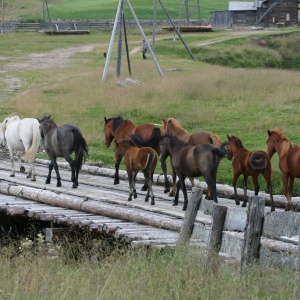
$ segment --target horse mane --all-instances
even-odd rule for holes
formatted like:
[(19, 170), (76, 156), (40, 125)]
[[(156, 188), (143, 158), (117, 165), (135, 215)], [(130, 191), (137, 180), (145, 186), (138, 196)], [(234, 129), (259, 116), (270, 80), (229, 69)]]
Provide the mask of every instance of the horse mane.
[(123, 126), (127, 121), (128, 120), (124, 120), (121, 116), (116, 116), (118, 117), (112, 117), (107, 119), (107, 123), (108, 121), (112, 121), (113, 127), (113, 131), (115, 132), (117, 131), (119, 127)]
[(291, 142), (288, 137), (283, 134), (281, 129), (280, 128), (276, 128), (276, 129), (269, 130), (270, 133), (273, 134), (277, 135), (278, 137), (281, 141), (281, 148), (280, 157), (284, 156), (289, 150), (291, 148), (297, 148), (297, 145)]
[(55, 120), (53, 120), (51, 115), (47, 115), (49, 116), (45, 116), (40, 120), (39, 121), (40, 123), (45, 122), (48, 124), (50, 124), (50, 126), (48, 125), (50, 127), (57, 127), (56, 123), (53, 121)]
[(236, 142), (237, 147), (244, 148), (242, 141), (236, 136), (234, 135), (229, 135), (229, 138), (233, 140), (234, 140), (235, 144)]
[(188, 133), (180, 124), (175, 117), (171, 117), (173, 118), (166, 119), (169, 123), (170, 121), (172, 125), (174, 129), (174, 130), (178, 130), (183, 131), (188, 134)]

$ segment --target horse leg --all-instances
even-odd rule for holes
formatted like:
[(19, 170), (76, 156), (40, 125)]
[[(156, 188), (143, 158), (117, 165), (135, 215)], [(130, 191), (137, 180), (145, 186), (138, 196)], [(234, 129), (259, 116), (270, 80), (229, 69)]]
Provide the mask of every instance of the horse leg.
[[(71, 180), (73, 184), (72, 186), (73, 188), (77, 188), (79, 184), (78, 183), (78, 174), (76, 172), (76, 161), (72, 159), (68, 151), (62, 151), (62, 154), (63, 156), (69, 164), (71, 168)], [(58, 172), (58, 168), (57, 167), (57, 171), (56, 174)], [(54, 163), (54, 167), (55, 169), (55, 165)], [(76, 154), (77, 156), (77, 153)], [(56, 169), (55, 170), (56, 172)]]
[(172, 188), (170, 192), (169, 191), (169, 196), (173, 196), (176, 195), (177, 192), (176, 187), (176, 181), (177, 177), (176, 172), (173, 166), (171, 166), (172, 168)]
[(170, 188), (167, 174), (167, 167), (165, 159), (164, 161), (161, 161), (161, 166), (164, 176), (164, 180), (165, 186), (164, 193), (166, 193), (170, 192)]
[(173, 206), (177, 206), (178, 204), (179, 195), (180, 187), (180, 182), (178, 179), (176, 186), (176, 191), (173, 203)]
[(15, 177), (15, 171), (14, 158), (14, 154), (13, 150), (9, 145), (8, 147), (10, 155), (10, 158), (12, 166), (12, 171), (10, 175), (10, 177)]
[(51, 180), (51, 173), (53, 169), (53, 165), (52, 160), (49, 164), (49, 170), (48, 175), (46, 179), (46, 183), (45, 181), (46, 184), (50, 184)]
[(204, 177), (208, 187), (207, 190), (209, 190), (211, 195), (211, 199), (209, 200), (213, 200), (216, 203), (218, 203), (216, 188), (216, 176), (210, 175), (211, 176), (208, 175), (204, 176)]
[(285, 209), (287, 211), (291, 210), (293, 208), (293, 204), (291, 199), (293, 194), (294, 178), (295, 177), (289, 177), (288, 190), (287, 189), (288, 194), (287, 201), (288, 201), (287, 205)]
[(122, 159), (122, 158), (121, 156), (120, 160), (116, 161), (115, 164), (115, 170), (114, 181), (114, 185), (119, 184), (119, 169), (120, 163)]
[(55, 186), (60, 187), (61, 187), (61, 178), (58, 170), (58, 166), (56, 160), (56, 158), (55, 158), (51, 161), (53, 162), (53, 166), (55, 170), (57, 178), (57, 185)]
[(236, 185), (239, 175), (240, 174), (234, 174), (233, 183), (232, 182), (234, 189), (234, 193), (235, 201), (236, 205), (240, 205), (240, 201), (238, 199), (237, 194), (237, 190)]
[(139, 172), (135, 172), (133, 175), (133, 179), (132, 183), (133, 187), (133, 196), (135, 200), (137, 197), (136, 188), (135, 187), (136, 177), (138, 173)]
[(244, 188), (244, 198), (243, 202), (242, 207), (246, 207), (247, 205), (248, 198), (247, 197), (247, 186), (248, 176), (245, 176), (244, 174), (243, 190)]
[(132, 200), (133, 190), (133, 175), (131, 171), (132, 170), (127, 170), (129, 185), (129, 194), (128, 201), (131, 201)]
[(153, 190), (153, 177), (154, 171), (152, 171), (151, 174), (149, 184), (150, 193), (151, 197), (151, 205), (155, 205), (154, 195)]
[(31, 181), (36, 181), (36, 175), (34, 165), (34, 163), (29, 164), (31, 165), (30, 169), (28, 173), (27, 178), (31, 178)]
[[(187, 192), (186, 190), (185, 179), (187, 177), (182, 174), (180, 174), (179, 177), (180, 186), (182, 190), (184, 197), (184, 202), (183, 209), (181, 210), (186, 211), (188, 203)], [(178, 202), (178, 197), (177, 199), (177, 204)], [(178, 192), (177, 196), (179, 194)]]
[(267, 185), (268, 191), (270, 195), (271, 205), (271, 212), (275, 211), (275, 206), (273, 198), (272, 188), (271, 179), (271, 171), (270, 169), (266, 169), (264, 173), (263, 174), (265, 180)]
[(145, 198), (145, 202), (148, 202), (149, 200), (151, 185), (151, 183), (148, 171), (146, 170), (144, 171), (143, 172), (144, 176), (148, 186), (147, 193)]

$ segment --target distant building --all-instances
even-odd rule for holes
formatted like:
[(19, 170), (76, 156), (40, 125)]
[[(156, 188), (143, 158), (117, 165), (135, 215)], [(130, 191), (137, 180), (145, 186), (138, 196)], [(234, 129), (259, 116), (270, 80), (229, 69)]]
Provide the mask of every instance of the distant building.
[(237, 1), (230, 1), (228, 10), (224, 11), (216, 11), (212, 12), (211, 20), (210, 24), (214, 27), (249, 26), (266, 26), (264, 27), (294, 26), (298, 25), (298, 6), (300, 2), (299, 0), (270, 0), (262, 1), (256, 0), (251, 2)]

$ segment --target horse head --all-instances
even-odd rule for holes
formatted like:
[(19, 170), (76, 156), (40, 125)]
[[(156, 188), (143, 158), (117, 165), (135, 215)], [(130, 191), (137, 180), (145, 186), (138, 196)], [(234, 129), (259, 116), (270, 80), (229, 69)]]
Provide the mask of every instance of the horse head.
[(237, 136), (233, 135), (227, 135), (228, 145), (227, 143), (228, 153), (227, 159), (231, 160), (235, 154), (239, 149), (244, 148), (242, 143), (240, 139)]
[[(283, 147), (282, 146), (287, 144), (287, 142), (289, 147), (290, 143), (287, 137), (283, 135), (281, 129), (277, 129), (279, 128), (270, 130), (267, 131), (268, 135), (268, 138), (266, 142), (267, 144), (267, 154), (269, 155), (270, 159), (274, 154), (276, 152), (280, 155), (281, 152)], [(284, 147), (285, 149), (287, 148), (285, 147)]]
[(57, 126), (53, 120), (50, 115), (48, 116), (44, 116), (40, 121), (39, 119), (40, 127), (40, 132), (43, 139), (44, 139), (44, 137), (51, 129), (56, 128), (57, 128)]

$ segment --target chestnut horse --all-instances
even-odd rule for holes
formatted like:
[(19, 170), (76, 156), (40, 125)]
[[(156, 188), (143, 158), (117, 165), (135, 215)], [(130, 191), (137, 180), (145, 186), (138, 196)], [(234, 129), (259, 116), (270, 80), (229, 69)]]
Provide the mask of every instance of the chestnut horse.
[(244, 188), (244, 199), (242, 207), (246, 207), (247, 201), (247, 185), (248, 177), (251, 175), (255, 190), (255, 195), (259, 195), (258, 194), (260, 188), (258, 180), (259, 175), (262, 174), (265, 180), (270, 194), (271, 204), (271, 211), (275, 210), (272, 192), (271, 175), (271, 164), (269, 155), (264, 151), (250, 151), (245, 148), (244, 147), (241, 141), (237, 136), (233, 135), (227, 135), (228, 141), (228, 159), (233, 159), (232, 163), (234, 176), (233, 181), (235, 201), (238, 206), (240, 202), (237, 198), (237, 193), (236, 184), (238, 179), (241, 174), (244, 178), (243, 190)]
[[(122, 140), (126, 140), (130, 139), (130, 135), (137, 134), (145, 140), (152, 139), (153, 141), (153, 135), (157, 135), (157, 130), (159, 130), (159, 136), (151, 146), (159, 155), (160, 153), (159, 144), (160, 138), (163, 134), (163, 132), (157, 125), (151, 124), (143, 124), (138, 126), (129, 120), (125, 120), (119, 116), (118, 117), (104, 118), (104, 125), (105, 145), (109, 147), (114, 139), (116, 144)], [(114, 184), (119, 184), (119, 166), (123, 157), (121, 155), (118, 160), (115, 161), (115, 169)], [(167, 171), (166, 162), (162, 162), (161, 165), (164, 174), (165, 188), (165, 193), (169, 192), (169, 184), (167, 176)], [(146, 182), (142, 189), (143, 190), (147, 190), (147, 184)]]
[(184, 196), (184, 203), (183, 210), (186, 210), (188, 203), (186, 188), (185, 183), (185, 178), (189, 176), (194, 177), (203, 176), (212, 194), (214, 202), (218, 203), (216, 187), (216, 180), (219, 163), (222, 157), (226, 155), (227, 151), (225, 148), (227, 141), (222, 144), (220, 148), (216, 148), (210, 144), (200, 144), (196, 146), (192, 146), (189, 144), (172, 135), (166, 134), (161, 139), (160, 147), (161, 151), (161, 160), (165, 160), (170, 155), (172, 167), (174, 167), (179, 179), (177, 183), (177, 187), (173, 205), (178, 205), (179, 190), (182, 189)]
[[(199, 131), (189, 134), (180, 124), (175, 117), (167, 119), (163, 118), (163, 127), (166, 134), (171, 134), (177, 137), (181, 140), (193, 146), (200, 144), (211, 144), (218, 148), (222, 143), (221, 139), (215, 134), (209, 131)], [(172, 188), (170, 192), (170, 196), (175, 195), (176, 189), (176, 172), (172, 166)], [(189, 178), (193, 186), (194, 186), (194, 182), (193, 178)], [(208, 192), (208, 198), (211, 198), (210, 192)]]
[(294, 180), (296, 178), (300, 178), (300, 147), (292, 143), (289, 138), (282, 134), (281, 129), (267, 130), (268, 135), (267, 144), (267, 152), (271, 159), (275, 152), (277, 152), (279, 157), (279, 167), (282, 173), (283, 189), (284, 194), (287, 199), (287, 204), (285, 208), (286, 211), (291, 210), (293, 207), (292, 199)]
[(115, 149), (115, 161), (119, 161), (124, 155), (124, 162), (125, 164), (129, 182), (129, 196), (128, 201), (132, 201), (132, 196), (137, 199), (137, 195), (135, 187), (135, 182), (136, 176), (140, 170), (142, 171), (148, 186), (145, 202), (148, 202), (150, 195), (151, 197), (151, 205), (155, 205), (154, 196), (152, 187), (153, 179), (153, 175), (156, 167), (157, 161), (156, 151), (149, 147), (137, 148), (131, 140), (121, 140), (120, 142), (116, 142)]

